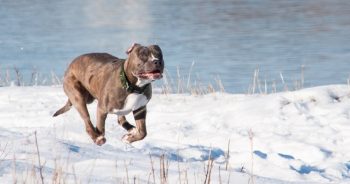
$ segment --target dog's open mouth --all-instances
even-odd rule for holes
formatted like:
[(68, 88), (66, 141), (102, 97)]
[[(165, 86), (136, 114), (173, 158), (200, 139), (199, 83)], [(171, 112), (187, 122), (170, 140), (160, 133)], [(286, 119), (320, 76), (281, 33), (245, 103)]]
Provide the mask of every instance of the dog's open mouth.
[(162, 74), (160, 70), (152, 70), (154, 71), (147, 72), (143, 72), (138, 74), (138, 77), (143, 79), (156, 80), (162, 78)]

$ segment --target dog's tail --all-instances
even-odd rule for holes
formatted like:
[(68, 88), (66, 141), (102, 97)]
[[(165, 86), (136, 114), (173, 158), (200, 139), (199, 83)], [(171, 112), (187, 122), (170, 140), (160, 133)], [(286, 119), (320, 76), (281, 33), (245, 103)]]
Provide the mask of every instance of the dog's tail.
[(64, 105), (66, 106), (64, 106), (56, 112), (54, 112), (56, 113), (52, 116), (55, 117), (63, 113), (67, 112), (71, 108), (72, 104), (69, 99), (66, 104)]

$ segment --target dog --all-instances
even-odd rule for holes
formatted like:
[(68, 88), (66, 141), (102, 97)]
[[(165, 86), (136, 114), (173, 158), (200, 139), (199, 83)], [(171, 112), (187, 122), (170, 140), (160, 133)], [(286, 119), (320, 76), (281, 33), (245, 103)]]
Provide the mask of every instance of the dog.
[[(107, 53), (90, 53), (79, 56), (73, 60), (66, 71), (64, 76), (63, 87), (64, 91), (68, 98), (67, 103), (52, 116), (55, 117), (68, 111), (73, 106), (76, 108), (85, 124), (86, 131), (93, 141), (100, 146), (106, 142), (105, 133), (105, 121), (108, 114), (114, 114), (118, 115), (118, 122), (128, 133), (123, 136), (122, 141), (129, 143), (141, 140), (147, 135), (146, 126), (146, 106), (152, 96), (152, 91), (151, 82), (162, 78), (164, 67), (163, 55), (161, 49), (158, 45), (143, 46), (135, 42), (126, 52), (128, 56), (127, 59), (121, 59)], [(96, 98), (97, 102), (97, 116), (96, 129), (92, 124), (89, 113), (86, 105), (92, 103)], [(136, 127), (131, 125), (124, 116), (132, 112), (135, 120)]]

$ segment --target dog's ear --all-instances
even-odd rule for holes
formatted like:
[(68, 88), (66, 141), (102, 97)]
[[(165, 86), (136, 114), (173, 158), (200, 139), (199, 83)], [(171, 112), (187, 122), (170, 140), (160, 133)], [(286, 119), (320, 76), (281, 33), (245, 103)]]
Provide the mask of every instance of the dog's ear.
[(134, 48), (141, 46), (141, 45), (137, 43), (133, 43), (131, 47), (126, 51), (126, 54), (130, 54)]

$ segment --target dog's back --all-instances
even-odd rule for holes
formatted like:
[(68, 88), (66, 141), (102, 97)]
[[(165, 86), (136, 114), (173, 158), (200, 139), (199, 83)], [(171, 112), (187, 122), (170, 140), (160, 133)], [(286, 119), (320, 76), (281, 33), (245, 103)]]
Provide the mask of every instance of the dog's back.
[[(112, 80), (111, 76), (117, 71), (121, 64), (124, 60), (116, 57), (107, 53), (87, 53), (89, 54), (84, 54), (75, 58), (69, 66), (65, 73), (64, 80), (65, 83), (76, 83), (72, 85), (77, 87), (81, 93), (85, 94), (85, 103), (89, 104), (94, 101), (101, 91), (107, 82), (108, 80)], [(56, 112), (53, 116), (57, 116), (70, 110), (72, 103), (68, 100), (64, 106)], [(67, 92), (65, 88), (66, 94)]]

